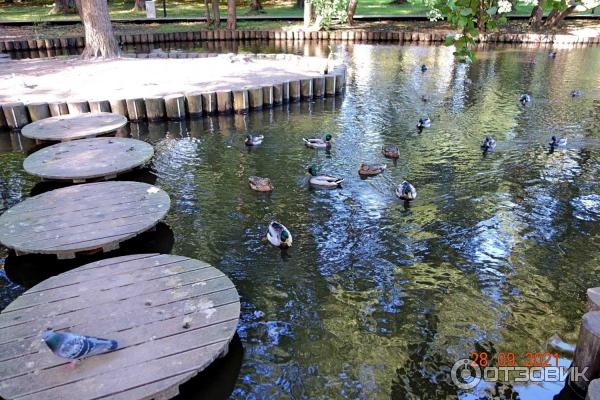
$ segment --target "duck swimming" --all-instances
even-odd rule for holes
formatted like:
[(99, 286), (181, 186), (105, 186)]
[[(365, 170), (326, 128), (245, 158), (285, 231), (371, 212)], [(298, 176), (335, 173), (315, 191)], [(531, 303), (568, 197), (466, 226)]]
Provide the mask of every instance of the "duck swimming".
[(579, 90), (573, 90), (572, 92), (571, 90), (570, 96), (573, 97), (577, 97), (582, 96), (582, 92)]
[(308, 171), (311, 176), (309, 180), (310, 184), (315, 186), (326, 187), (332, 188), (341, 186), (341, 183), (345, 180), (342, 178), (338, 178), (330, 176), (324, 175), (319, 175), (315, 166), (309, 166)]
[(386, 158), (397, 159), (398, 159), (400, 155), (399, 152), (399, 148), (396, 146), (386, 146), (382, 147), (382, 153)]
[(287, 228), (283, 225), (275, 221), (274, 221), (269, 224), (267, 235), (267, 240), (274, 246), (279, 247), (282, 249), (286, 249), (292, 246), (292, 238), (291, 234)]
[(496, 146), (496, 142), (491, 136), (487, 136), (481, 141), (480, 145), (480, 149), (484, 151), (484, 153), (488, 152), (493, 151)]
[(567, 142), (567, 138), (553, 136), (551, 137), (551, 141), (548, 145), (552, 148), (558, 147), (562, 147), (566, 146)]
[(422, 65), (421, 66), (421, 70), (422, 72), (426, 72), (428, 69), (428, 67), (424, 64)]
[(256, 176), (251, 176), (248, 178), (249, 184), (251, 189), (260, 192), (268, 192), (273, 190), (273, 186), (271, 180), (268, 178), (264, 178)]
[(407, 201), (411, 201), (416, 199), (417, 195), (416, 189), (415, 189), (413, 185), (406, 181), (404, 181), (399, 185), (397, 186), (396, 191), (396, 195), (401, 199)]
[(363, 163), (361, 163), (361, 164), (358, 171), (359, 175), (366, 177), (367, 176), (374, 176), (380, 174), (384, 172), (386, 168), (386, 166), (382, 164), (371, 165)]
[(316, 149), (323, 148), (331, 148), (332, 143), (331, 142), (332, 138), (332, 134), (327, 134), (324, 139), (316, 138), (303, 138), (304, 143), (307, 147)]
[(431, 126), (431, 122), (429, 118), (427, 117), (421, 117), (416, 125), (418, 129), (421, 130), (424, 128), (428, 128)]
[(523, 94), (520, 98), (520, 100), (519, 101), (524, 105), (530, 102), (531, 102), (531, 97), (527, 94)]
[(246, 146), (255, 146), (261, 144), (264, 138), (264, 136), (262, 135), (253, 136), (249, 134), (247, 136), (246, 134), (245, 142), (244, 142)]

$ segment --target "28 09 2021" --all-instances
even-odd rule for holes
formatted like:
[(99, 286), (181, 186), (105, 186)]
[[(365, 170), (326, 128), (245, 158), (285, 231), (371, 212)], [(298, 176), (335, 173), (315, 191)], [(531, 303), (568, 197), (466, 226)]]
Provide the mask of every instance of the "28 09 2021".
[(500, 352), (494, 355), (486, 352), (470, 352), (469, 357), (473, 362), (473, 366), (486, 367), (490, 366), (507, 367), (521, 366), (528, 367), (559, 367), (559, 357), (558, 353), (540, 352), (526, 352), (520, 356), (513, 352)]

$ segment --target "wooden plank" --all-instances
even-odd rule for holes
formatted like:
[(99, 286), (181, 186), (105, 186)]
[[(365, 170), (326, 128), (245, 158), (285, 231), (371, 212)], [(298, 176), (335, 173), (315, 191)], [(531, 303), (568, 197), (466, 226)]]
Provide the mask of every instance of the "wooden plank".
[(162, 190), (154, 186), (137, 182), (101, 182), (59, 189), (30, 198), (10, 209), (0, 216), (0, 242), (9, 248), (22, 253), (62, 254), (102, 248), (110, 248), (154, 226), (168, 211), (170, 204), (169, 196)]
[(85, 113), (83, 114), (72, 114), (64, 115), (48, 118), (26, 125), (22, 130), (22, 135), (28, 138), (37, 140), (54, 141), (66, 141), (93, 137), (113, 132), (127, 124), (127, 118), (121, 115), (109, 113)]
[(49, 180), (72, 180), (83, 181), (91, 179), (114, 176), (141, 166), (148, 162), (152, 157), (154, 152), (151, 145), (139, 140), (127, 138), (103, 138), (85, 139), (60, 143), (47, 147), (35, 152), (25, 159), (23, 166), (27, 173)]
[[(178, 386), (195, 375), (227, 350), (238, 324), (240, 309), (239, 296), (232, 282), (218, 270), (203, 262), (176, 256), (150, 254), (124, 257), (93, 263), (51, 278), (49, 284), (36, 286), (33, 291), (20, 297), (0, 315), (0, 388), (0, 395), (4, 398), (33, 399), (74, 398), (85, 400), (109, 397), (119, 399), (168, 398), (178, 393)], [(69, 329), (77, 333), (113, 338), (120, 342), (119, 350), (85, 359), (74, 369), (66, 368), (67, 361), (55, 356), (38, 337), (48, 325), (57, 330)]]

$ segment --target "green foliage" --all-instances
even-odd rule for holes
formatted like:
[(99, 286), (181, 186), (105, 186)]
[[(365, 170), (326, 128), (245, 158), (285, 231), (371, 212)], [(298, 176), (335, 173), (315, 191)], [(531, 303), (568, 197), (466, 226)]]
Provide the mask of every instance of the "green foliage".
[(314, 8), (316, 15), (322, 16), (322, 26), (326, 29), (330, 28), (334, 19), (338, 19), (341, 23), (345, 23), (347, 19), (347, 9), (349, 0), (310, 0), (310, 1)]

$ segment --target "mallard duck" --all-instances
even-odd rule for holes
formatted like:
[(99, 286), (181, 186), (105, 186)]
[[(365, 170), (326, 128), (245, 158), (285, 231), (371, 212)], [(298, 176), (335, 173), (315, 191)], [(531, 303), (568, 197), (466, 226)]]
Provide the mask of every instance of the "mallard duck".
[(261, 144), (264, 138), (264, 136), (262, 135), (253, 136), (249, 134), (247, 134), (245, 140), (245, 145), (248, 146), (255, 146)]
[(382, 147), (382, 154), (387, 158), (395, 159), (399, 158), (399, 150), (397, 146), (385, 146), (387, 147)]
[(427, 117), (421, 117), (416, 125), (418, 129), (421, 130), (424, 128), (429, 128), (431, 125), (431, 120)]
[(570, 94), (571, 96), (572, 97), (577, 97), (582, 96), (582, 92), (579, 90), (573, 90), (573, 92), (572, 90)]
[(424, 64), (422, 65), (421, 66), (421, 70), (422, 72), (426, 72), (428, 69), (428, 67)]
[(426, 103), (430, 101), (430, 96), (426, 95), (422, 95), (421, 98), (422, 102)]
[(399, 198), (403, 200), (410, 201), (415, 200), (417, 196), (417, 194), (416, 190), (413, 185), (406, 181), (404, 181), (399, 185), (397, 186), (396, 190), (396, 194)]
[(481, 141), (480, 146), (481, 150), (485, 152), (493, 151), (496, 146), (496, 142), (491, 136), (487, 136)]
[(549, 145), (551, 148), (560, 147), (566, 146), (567, 142), (567, 138), (552, 136)]
[(273, 186), (271, 180), (268, 178), (264, 178), (256, 176), (250, 176), (248, 179), (250, 187), (253, 190), (261, 192), (266, 192), (271, 191), (273, 190)]
[(308, 173), (312, 176), (309, 180), (310, 184), (312, 185), (324, 187), (339, 187), (344, 179), (342, 178), (338, 178), (325, 175), (319, 175), (315, 166), (310, 166), (308, 169)]
[(267, 240), (274, 246), (284, 249), (288, 248), (292, 246), (292, 238), (291, 234), (287, 228), (283, 225), (275, 221), (274, 221), (269, 224), (267, 235)]
[(548, 56), (551, 58), (556, 58), (557, 54), (557, 52), (556, 51), (552, 51), (548, 53)]
[(523, 94), (520, 98), (520, 100), (519, 100), (523, 105), (528, 103), (531, 102), (531, 97), (527, 94)]
[(358, 171), (359, 175), (364, 176), (374, 176), (383, 173), (386, 168), (386, 166), (382, 164), (371, 165), (363, 163), (361, 163), (361, 164)]
[(306, 146), (310, 148), (316, 148), (314, 149), (323, 148), (330, 148), (331, 146), (332, 135), (331, 134), (327, 134), (324, 139), (316, 138), (303, 138), (303, 140)]

